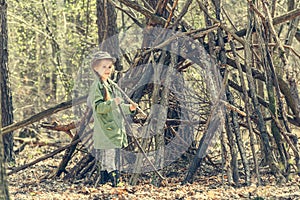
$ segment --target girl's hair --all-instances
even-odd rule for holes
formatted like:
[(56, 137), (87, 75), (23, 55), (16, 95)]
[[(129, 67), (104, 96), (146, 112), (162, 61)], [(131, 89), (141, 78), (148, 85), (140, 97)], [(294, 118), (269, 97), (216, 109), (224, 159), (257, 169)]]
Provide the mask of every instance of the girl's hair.
[(107, 101), (111, 99), (111, 98), (108, 91), (106, 87), (104, 85), (104, 101)]

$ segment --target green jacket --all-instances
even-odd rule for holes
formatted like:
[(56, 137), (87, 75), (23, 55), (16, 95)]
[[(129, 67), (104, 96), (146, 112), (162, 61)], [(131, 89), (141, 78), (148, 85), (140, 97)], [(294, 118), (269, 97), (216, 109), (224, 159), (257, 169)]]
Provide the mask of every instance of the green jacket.
[[(94, 125), (93, 140), (95, 149), (109, 149), (126, 147), (128, 144), (127, 138), (125, 130), (125, 125), (123, 117), (120, 111), (120, 106), (124, 114), (131, 114), (135, 112), (130, 111), (130, 104), (125, 104), (122, 101), (119, 108), (116, 104), (113, 98), (118, 97), (122, 97), (120, 92), (113, 86), (115, 85), (110, 84), (111, 87), (106, 86), (98, 80), (95, 80), (90, 89), (89, 100), (91, 104), (93, 111)], [(104, 102), (104, 87), (106, 87), (110, 95), (111, 99)]]

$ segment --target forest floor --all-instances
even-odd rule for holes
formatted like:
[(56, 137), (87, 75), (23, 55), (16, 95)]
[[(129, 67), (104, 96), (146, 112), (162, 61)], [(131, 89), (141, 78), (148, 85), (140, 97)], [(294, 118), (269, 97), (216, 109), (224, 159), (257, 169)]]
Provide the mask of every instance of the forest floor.
[[(42, 179), (42, 177), (52, 172), (57, 166), (61, 160), (63, 152), (55, 156), (17, 173), (8, 176), (9, 188), (11, 199), (20, 200), (40, 199), (47, 200), (54, 200), (105, 199), (126, 199), (130, 200), (149, 199), (157, 200), (166, 199), (236, 199), (300, 199), (300, 176), (295, 176), (287, 183), (280, 185), (276, 185), (273, 175), (264, 175), (264, 186), (257, 187), (255, 184), (247, 187), (234, 187), (230, 186), (226, 183), (222, 184), (222, 174), (214, 171), (212, 166), (207, 164), (202, 167), (202, 173), (197, 175), (193, 184), (189, 184), (182, 186), (181, 182), (184, 178), (186, 174), (188, 165), (185, 160), (180, 161), (168, 167), (162, 172), (166, 178), (162, 187), (156, 187), (150, 183), (150, 176), (145, 176), (141, 178), (139, 184), (135, 186), (128, 185), (125, 179), (125, 183), (123, 187), (113, 188), (108, 184), (96, 187), (86, 184), (82, 180), (75, 183), (68, 183), (59, 178), (55, 179)], [(16, 165), (20, 166), (36, 159), (56, 149), (58, 147), (38, 146), (28, 144), (25, 148), (16, 158)]]

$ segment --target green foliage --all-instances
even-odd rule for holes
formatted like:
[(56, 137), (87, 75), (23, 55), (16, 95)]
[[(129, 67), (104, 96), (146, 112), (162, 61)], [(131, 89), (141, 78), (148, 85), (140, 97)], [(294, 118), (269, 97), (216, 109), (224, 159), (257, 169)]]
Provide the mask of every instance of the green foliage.
[(71, 91), (74, 84), (73, 78), (80, 66), (87, 53), (91, 48), (96, 46), (98, 38), (97, 34), (96, 15), (96, 1), (79, 1), (75, 0), (63, 1), (52, 0), (48, 1), (40, 1), (36, 0), (24, 1), (12, 1), (8, 1), (9, 62), (9, 66), (13, 96), (14, 105), (16, 113), (16, 120), (38, 112), (52, 105), (65, 100), (69, 100), (71, 96)]

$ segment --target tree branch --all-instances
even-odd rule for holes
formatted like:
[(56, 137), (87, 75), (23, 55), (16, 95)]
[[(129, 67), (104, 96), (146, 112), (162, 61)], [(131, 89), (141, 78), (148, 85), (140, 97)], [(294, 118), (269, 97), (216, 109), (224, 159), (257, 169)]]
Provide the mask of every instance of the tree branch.
[(280, 16), (274, 18), (273, 21), (273, 25), (275, 25), (291, 20), (299, 16), (300, 16), (300, 8), (296, 9), (295, 9), (284, 14)]
[(59, 104), (53, 107), (43, 111), (28, 118), (24, 120), (10, 125), (2, 128), (1, 133), (1, 135), (4, 135), (18, 129), (33, 123), (38, 121), (44, 118), (60, 111), (65, 110), (73, 106), (73, 105), (77, 105), (82, 103), (86, 101), (87, 96), (84, 96), (79, 98), (74, 101), (72, 100), (65, 102)]
[[(123, 0), (117, 0), (120, 2), (129, 7), (130, 7), (135, 10), (139, 12), (145, 16), (146, 17), (152, 20), (153, 23), (164, 25), (166, 20), (163, 18), (156, 15), (148, 9), (140, 5), (136, 2), (135, 1)], [(111, 1), (113, 0), (108, 0)]]
[(37, 164), (37, 163), (52, 157), (57, 154), (63, 151), (73, 145), (79, 142), (81, 140), (79, 139), (76, 140), (69, 144), (65, 146), (59, 148), (53, 151), (47, 155), (41, 157), (31, 162), (24, 165), (11, 170), (11, 171), (7, 173), (8, 176), (18, 172), (27, 168), (36, 164)]
[[(300, 16), (300, 8), (299, 8), (286, 13), (280, 16), (273, 18), (273, 25), (277, 25), (284, 22), (291, 20), (299, 16)], [(245, 36), (247, 31), (246, 28), (239, 31), (235, 32), (236, 35), (240, 37)], [(300, 42), (300, 29), (298, 29), (296, 35), (297, 40)], [(257, 30), (253, 29), (254, 32)]]

